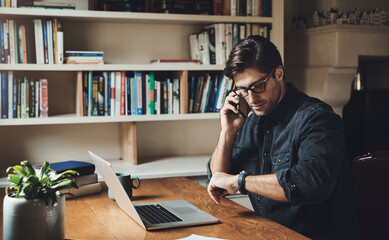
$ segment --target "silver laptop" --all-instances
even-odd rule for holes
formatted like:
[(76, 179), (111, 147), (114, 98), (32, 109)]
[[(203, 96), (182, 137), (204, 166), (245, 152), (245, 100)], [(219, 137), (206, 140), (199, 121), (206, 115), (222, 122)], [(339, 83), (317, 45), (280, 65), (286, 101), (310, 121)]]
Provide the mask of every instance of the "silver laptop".
[(184, 200), (179, 200), (158, 202), (138, 204), (133, 204), (119, 181), (110, 163), (101, 158), (88, 150), (89, 154), (113, 195), (120, 208), (126, 213), (143, 228), (147, 230), (152, 230), (170, 228), (189, 226), (201, 225), (217, 223), (218, 219), (204, 212), (188, 202)]

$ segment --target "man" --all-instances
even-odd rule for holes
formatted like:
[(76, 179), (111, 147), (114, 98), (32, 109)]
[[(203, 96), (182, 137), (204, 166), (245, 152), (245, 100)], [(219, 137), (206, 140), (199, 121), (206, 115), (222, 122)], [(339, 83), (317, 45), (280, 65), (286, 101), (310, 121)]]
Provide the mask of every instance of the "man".
[[(313, 239), (358, 239), (358, 234), (355, 207), (346, 158), (345, 157), (341, 118), (335, 114), (330, 106), (317, 99), (308, 96), (298, 91), (292, 84), (284, 82), (284, 70), (281, 57), (276, 47), (268, 40), (259, 36), (251, 36), (237, 43), (230, 55), (223, 74), (235, 81), (234, 90), (227, 96), (223, 107), (220, 112), (221, 120), (221, 130), (217, 146), (207, 166), (210, 180), (208, 191), (211, 197), (216, 203), (220, 203), (223, 196), (239, 191), (244, 194), (248, 193), (251, 202), (256, 212)], [(247, 119), (236, 109), (240, 98), (245, 98), (253, 113)]]

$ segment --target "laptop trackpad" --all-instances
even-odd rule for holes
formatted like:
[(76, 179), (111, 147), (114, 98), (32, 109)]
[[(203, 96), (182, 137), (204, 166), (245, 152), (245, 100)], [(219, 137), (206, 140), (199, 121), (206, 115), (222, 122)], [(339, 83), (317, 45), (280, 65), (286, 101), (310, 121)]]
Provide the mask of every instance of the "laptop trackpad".
[(179, 214), (190, 214), (197, 213), (199, 212), (195, 209), (190, 207), (171, 207), (169, 208)]

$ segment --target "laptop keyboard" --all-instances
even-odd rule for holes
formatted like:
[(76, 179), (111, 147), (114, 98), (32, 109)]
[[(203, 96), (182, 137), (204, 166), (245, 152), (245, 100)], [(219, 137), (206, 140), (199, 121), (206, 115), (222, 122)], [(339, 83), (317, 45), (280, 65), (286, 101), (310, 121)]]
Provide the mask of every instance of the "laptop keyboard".
[(158, 204), (156, 205), (151, 205), (135, 206), (136, 209), (139, 214), (145, 219), (152, 224), (167, 223), (184, 221), (178, 217), (160, 205)]

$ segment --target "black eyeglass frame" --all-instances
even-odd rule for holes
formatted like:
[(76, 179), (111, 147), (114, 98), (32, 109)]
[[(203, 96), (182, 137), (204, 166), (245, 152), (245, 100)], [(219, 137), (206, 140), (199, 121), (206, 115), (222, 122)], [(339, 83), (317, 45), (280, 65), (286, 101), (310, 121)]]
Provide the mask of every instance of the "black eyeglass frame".
[[(236, 94), (241, 97), (247, 97), (249, 94), (249, 90), (251, 90), (253, 92), (258, 94), (266, 91), (266, 85), (268, 81), (273, 74), (274, 70), (262, 81), (262, 80), (257, 81), (252, 84), (247, 88), (242, 87), (236, 88), (235, 87), (232, 91)], [(261, 91), (255, 91), (254, 88), (260, 84), (264, 86), (262, 87), (265, 88)], [(245, 92), (246, 94), (245, 95), (241, 95), (236, 92), (238, 90), (243, 90), (247, 91)]]

